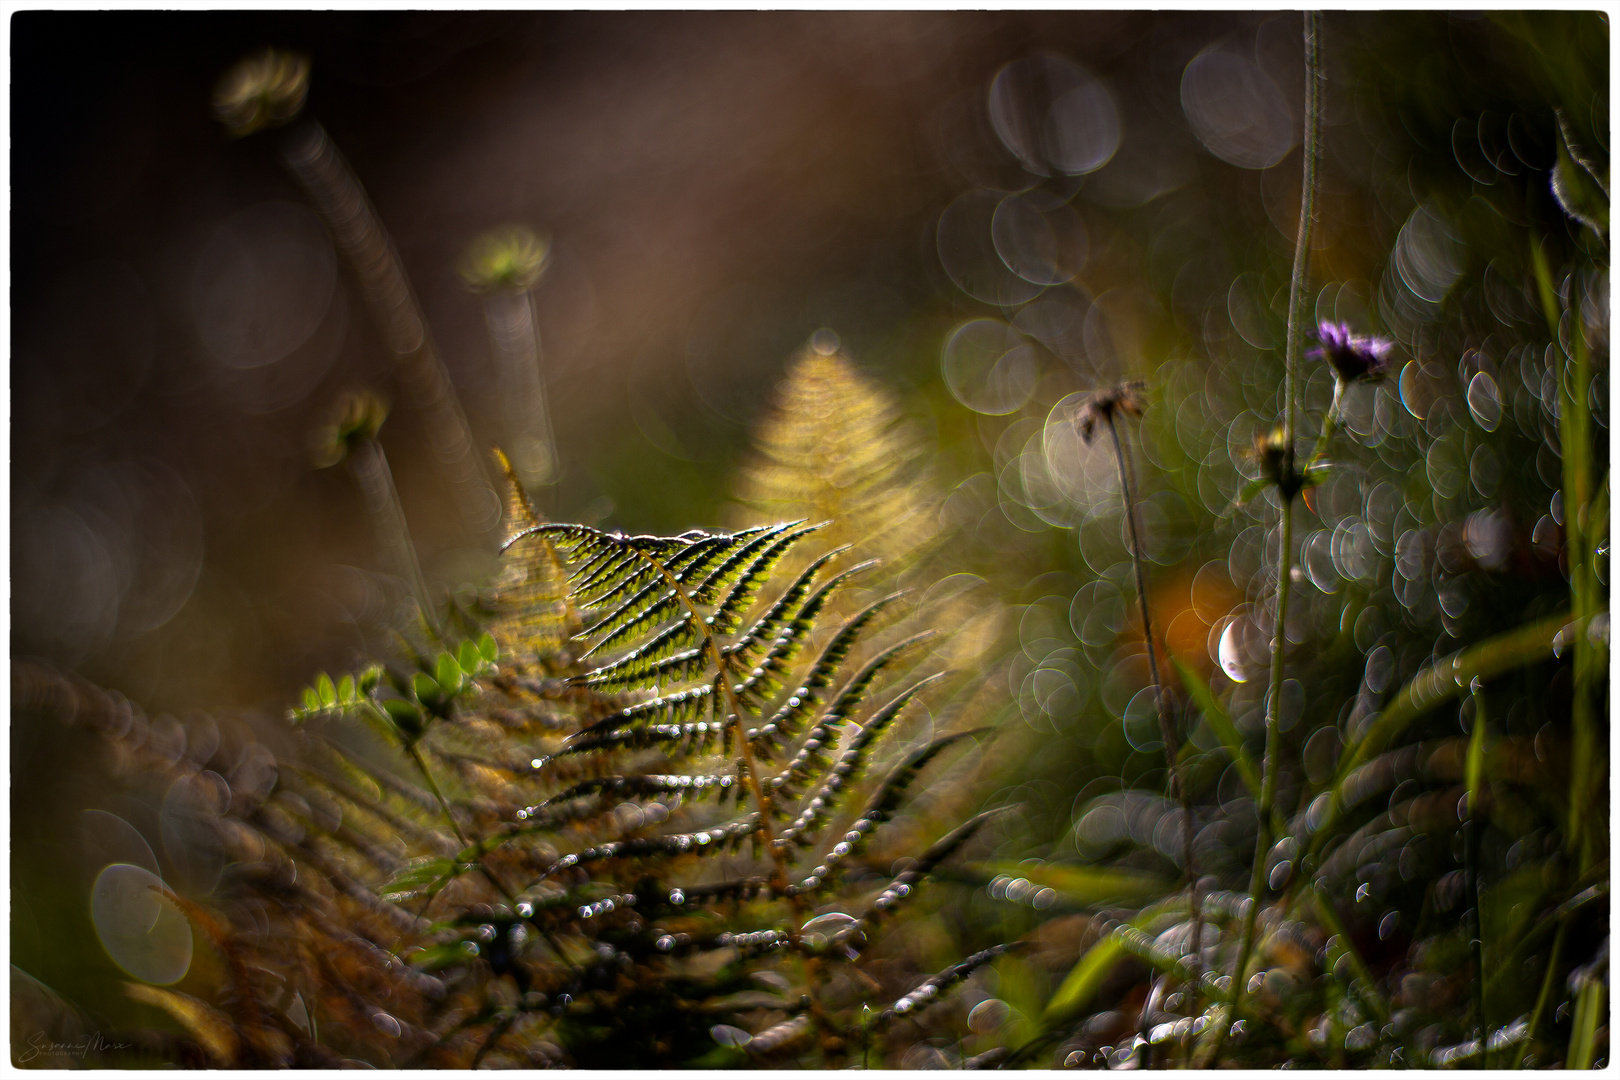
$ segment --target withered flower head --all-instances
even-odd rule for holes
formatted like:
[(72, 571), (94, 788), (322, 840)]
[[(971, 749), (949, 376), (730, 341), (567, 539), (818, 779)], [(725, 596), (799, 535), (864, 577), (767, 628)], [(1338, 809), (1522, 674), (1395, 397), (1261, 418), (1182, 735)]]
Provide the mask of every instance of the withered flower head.
[(1077, 411), (1074, 420), (1083, 439), (1089, 446), (1098, 425), (1119, 413), (1140, 418), (1147, 404), (1144, 394), (1145, 383), (1141, 381), (1127, 381), (1095, 392), (1082, 408)]
[(477, 292), (492, 292), (504, 289), (523, 291), (532, 287), (541, 276), (549, 255), (549, 241), (522, 225), (509, 225), (484, 234), (474, 241), (463, 259), (461, 273), (469, 288)]
[(1287, 434), (1281, 426), (1256, 434), (1253, 455), (1254, 459), (1260, 466), (1264, 476), (1285, 490), (1291, 485), (1291, 466)]
[(244, 136), (265, 127), (286, 123), (295, 117), (302, 108), (307, 94), (310, 63), (308, 58), (298, 54), (268, 49), (235, 64), (222, 78), (214, 90), (213, 105), (215, 114), (234, 136)]
[(379, 396), (368, 391), (346, 392), (334, 403), (329, 422), (318, 431), (315, 440), (314, 454), (317, 466), (324, 468), (339, 463), (347, 457), (356, 443), (362, 440), (375, 438), (387, 416), (388, 406)]
[(1307, 353), (1308, 358), (1329, 362), (1341, 380), (1347, 384), (1358, 380), (1377, 381), (1387, 374), (1393, 343), (1385, 339), (1352, 333), (1348, 324), (1324, 322), (1319, 325), (1317, 337), (1320, 344)]

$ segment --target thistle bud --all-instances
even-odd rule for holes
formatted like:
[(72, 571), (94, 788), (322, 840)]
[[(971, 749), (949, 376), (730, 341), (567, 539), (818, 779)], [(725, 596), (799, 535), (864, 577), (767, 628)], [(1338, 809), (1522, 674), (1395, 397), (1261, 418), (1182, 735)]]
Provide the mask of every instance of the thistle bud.
[(388, 413), (388, 406), (379, 396), (368, 391), (346, 393), (337, 400), (332, 411), (332, 419), (318, 431), (315, 441), (314, 456), (318, 467), (327, 467), (341, 462), (348, 456), (356, 442), (376, 437)]

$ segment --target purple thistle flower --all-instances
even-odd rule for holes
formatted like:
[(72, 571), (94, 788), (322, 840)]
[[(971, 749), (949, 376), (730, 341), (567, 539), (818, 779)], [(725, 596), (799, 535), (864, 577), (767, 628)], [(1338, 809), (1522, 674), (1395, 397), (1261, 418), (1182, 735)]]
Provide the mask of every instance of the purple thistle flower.
[(1311, 349), (1307, 354), (1310, 359), (1325, 360), (1331, 364), (1342, 382), (1349, 383), (1359, 380), (1376, 381), (1382, 379), (1388, 372), (1393, 343), (1385, 339), (1353, 333), (1347, 324), (1322, 322), (1316, 335), (1320, 345)]

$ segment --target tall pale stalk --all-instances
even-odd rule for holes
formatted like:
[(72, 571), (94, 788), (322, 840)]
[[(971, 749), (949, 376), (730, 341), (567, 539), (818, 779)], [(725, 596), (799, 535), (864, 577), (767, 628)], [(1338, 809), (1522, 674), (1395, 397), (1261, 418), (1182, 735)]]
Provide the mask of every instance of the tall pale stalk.
[[(1293, 537), (1293, 501), (1299, 487), (1294, 464), (1301, 360), (1309, 302), (1309, 259), (1314, 219), (1324, 76), (1320, 52), (1320, 13), (1304, 13), (1305, 93), (1301, 205), (1291, 281), (1285, 360), (1284, 411), (1285, 454), (1278, 490), (1281, 511), (1276, 606), (1265, 717), (1266, 738), (1256, 840), (1247, 908), (1232, 978), (1232, 1020), (1240, 1017), (1247, 989), (1247, 970), (1253, 949), (1258, 915), (1266, 886), (1265, 865), (1273, 840), (1271, 828), (1280, 762), (1280, 727)], [(1213, 1053), (1218, 1054), (1228, 1028), (1220, 1024)]]
[(502, 417), (509, 441), (508, 448), (515, 471), (527, 487), (555, 484), (558, 474), (558, 456), (543, 382), (541, 345), (531, 292), (525, 289), (509, 289), (490, 293), (484, 300), (485, 320), (495, 354), (497, 381), (501, 397)]
[(290, 132), (281, 148), (284, 164), (302, 186), (357, 277), (365, 302), (378, 326), (412, 404), (424, 414), (435, 458), (448, 475), (458, 510), (478, 534), (490, 534), (499, 523), (500, 501), (478, 459), (471, 429), (398, 253), (360, 182), (321, 124), (309, 119)]
[(378, 547), (390, 569), (406, 581), (426, 623), (437, 630), (435, 614), (414, 546), (411, 541), (400, 500), (382, 446), (373, 438), (356, 438), (345, 461), (360, 490)]

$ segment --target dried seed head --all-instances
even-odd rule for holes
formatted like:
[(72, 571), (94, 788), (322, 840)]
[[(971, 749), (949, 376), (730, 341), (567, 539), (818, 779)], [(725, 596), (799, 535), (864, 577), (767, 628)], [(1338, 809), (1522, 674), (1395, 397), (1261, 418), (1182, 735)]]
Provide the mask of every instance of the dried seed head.
[(463, 259), (461, 273), (469, 288), (476, 292), (494, 292), (502, 290), (525, 291), (536, 283), (544, 270), (549, 254), (549, 242), (528, 228), (518, 225), (509, 225), (484, 234), (474, 241)]
[(236, 136), (244, 136), (266, 127), (283, 124), (295, 118), (302, 108), (307, 94), (310, 65), (308, 57), (299, 54), (268, 49), (241, 61), (225, 74), (215, 88), (212, 105), (217, 118)]
[(1353, 333), (1348, 324), (1324, 322), (1319, 325), (1316, 337), (1320, 343), (1307, 353), (1308, 358), (1330, 362), (1341, 382), (1348, 383), (1359, 380), (1378, 381), (1387, 374), (1393, 343), (1387, 340)]
[(1096, 392), (1076, 414), (1074, 420), (1083, 439), (1089, 445), (1097, 427), (1116, 413), (1140, 418), (1147, 404), (1144, 394), (1145, 383), (1138, 381), (1126, 381)]
[(1280, 488), (1284, 494), (1290, 496), (1298, 489), (1299, 479), (1294, 473), (1288, 438), (1285, 430), (1280, 426), (1256, 435), (1253, 456), (1261, 469), (1262, 475)]
[(347, 392), (338, 398), (332, 410), (330, 421), (318, 431), (315, 442), (315, 458), (318, 466), (323, 467), (334, 465), (344, 460), (357, 441), (375, 438), (388, 413), (388, 405), (379, 396), (368, 391)]

